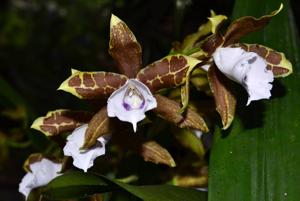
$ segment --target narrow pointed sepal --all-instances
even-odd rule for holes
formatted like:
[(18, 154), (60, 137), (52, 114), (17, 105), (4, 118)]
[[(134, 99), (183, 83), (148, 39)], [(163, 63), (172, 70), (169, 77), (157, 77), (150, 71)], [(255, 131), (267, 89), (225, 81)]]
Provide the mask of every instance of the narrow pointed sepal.
[(162, 164), (166, 165), (170, 167), (175, 167), (176, 165), (176, 164), (170, 153), (169, 153), (167, 149), (164, 148), (156, 142), (154, 141), (149, 141), (141, 144), (141, 147), (139, 148), (139, 152), (142, 157), (143, 157), (145, 161), (151, 162), (157, 164)]
[(285, 57), (284, 53), (280, 52), (277, 51), (262, 45), (254, 44), (245, 44), (237, 43), (239, 44), (234, 44), (230, 47), (239, 47), (243, 49), (248, 52), (253, 52), (257, 54), (261, 57), (265, 59), (265, 61), (267, 64), (267, 69), (272, 71), (275, 77), (285, 77), (289, 75), (293, 72), (293, 68), (291, 62)]
[(31, 126), (34, 129), (40, 131), (46, 135), (47, 136), (53, 136), (61, 134), (61, 133), (73, 131), (76, 128), (87, 122), (92, 118), (92, 114), (84, 111), (75, 111), (63, 109), (59, 109), (59, 110), (50, 111), (44, 116), (40, 117), (35, 120)]
[(178, 54), (179, 55), (172, 55), (168, 56), (149, 65), (140, 71), (137, 75), (137, 79), (144, 83), (153, 92), (165, 88), (170, 88), (178, 86), (182, 84), (186, 81), (187, 76), (191, 71), (199, 62), (201, 61), (191, 57)]
[(153, 110), (156, 113), (162, 118), (168, 121), (173, 123), (179, 127), (182, 128), (192, 128), (200, 130), (204, 132), (208, 132), (209, 130), (203, 118), (195, 111), (191, 108), (187, 106), (185, 113), (181, 114), (180, 111), (180, 104), (175, 101), (161, 95), (155, 95), (155, 97), (157, 101), (157, 108)]
[(142, 63), (141, 54), (142, 56), (142, 50), (140, 45), (132, 32), (125, 23), (116, 16), (111, 14), (110, 31), (109, 52), (115, 61), (118, 67), (120, 73), (124, 74), (130, 78), (134, 78), (141, 67)]
[(94, 115), (88, 124), (85, 134), (83, 146), (82, 145), (81, 149), (87, 149), (93, 146), (97, 143), (97, 139), (102, 136), (107, 135), (105, 134), (110, 134), (112, 131), (111, 119), (108, 116), (107, 111), (107, 107), (105, 106), (98, 112)]
[(226, 32), (224, 38), (225, 36), (225, 41), (224, 46), (227, 46), (237, 42), (244, 36), (250, 33), (258, 30), (266, 26), (274, 16), (275, 16), (282, 10), (283, 6), (283, 4), (281, 4), (279, 8), (276, 10), (267, 15), (265, 15), (259, 18), (257, 18), (250, 16), (246, 16), (238, 19), (231, 23)]
[(76, 71), (72, 70), (72, 75), (66, 80), (61, 84), (58, 90), (62, 90), (70, 93), (81, 99), (102, 99), (108, 96), (120, 87), (129, 79), (125, 76), (120, 74), (107, 72), (84, 72)]
[(223, 129), (228, 129), (231, 124), (234, 118), (236, 105), (236, 99), (233, 93), (228, 79), (219, 71), (215, 65), (213, 65), (209, 68), (208, 73), (208, 79), (212, 93), (213, 93), (214, 98), (217, 112), (220, 114), (223, 126)]

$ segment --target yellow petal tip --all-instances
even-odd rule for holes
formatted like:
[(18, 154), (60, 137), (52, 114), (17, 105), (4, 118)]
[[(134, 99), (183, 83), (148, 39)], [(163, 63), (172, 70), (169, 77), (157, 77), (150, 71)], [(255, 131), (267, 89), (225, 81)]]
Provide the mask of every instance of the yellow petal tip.
[(71, 73), (72, 75), (80, 72), (79, 70), (75, 69), (71, 69)]
[(68, 80), (67, 80), (62, 83), (61, 84), (57, 89), (58, 90), (68, 91), (67, 90), (68, 86), (69, 88), (68, 84)]
[(33, 124), (29, 127), (36, 130), (39, 130), (40, 132), (40, 126), (42, 125), (43, 117), (39, 117), (32, 123)]
[(112, 30), (112, 27), (116, 25), (121, 22), (123, 21), (115, 15), (113, 14), (111, 14), (110, 27)]

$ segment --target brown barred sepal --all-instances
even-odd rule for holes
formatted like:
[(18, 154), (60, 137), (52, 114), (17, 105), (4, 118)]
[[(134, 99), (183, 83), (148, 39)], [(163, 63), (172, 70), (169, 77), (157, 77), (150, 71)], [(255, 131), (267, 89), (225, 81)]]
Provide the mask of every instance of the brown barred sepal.
[(81, 111), (75, 111), (63, 109), (59, 109), (59, 110), (50, 111), (44, 116), (40, 117), (35, 120), (31, 126), (31, 128), (38, 130), (42, 132), (47, 136), (53, 136), (66, 132), (70, 132), (74, 130), (76, 128), (86, 123), (91, 119), (92, 115), (92, 114), (87, 112)]
[(187, 107), (187, 110), (182, 115), (180, 112), (180, 104), (175, 101), (160, 95), (155, 95), (155, 97), (157, 101), (157, 107), (153, 111), (159, 115), (162, 118), (177, 125), (178, 127), (183, 128), (192, 128), (200, 130), (204, 132), (208, 132), (209, 130), (203, 118), (195, 111), (189, 107)]
[(231, 24), (228, 28), (225, 34), (225, 41), (224, 46), (227, 46), (237, 42), (244, 36), (250, 33), (258, 30), (266, 26), (272, 18), (273, 17), (279, 13), (282, 9), (283, 8), (283, 4), (281, 4), (279, 8), (268, 15), (263, 16), (259, 18), (257, 18), (250, 16), (246, 16), (238, 19), (231, 23)]
[(285, 77), (292, 73), (293, 71), (292, 65), (290, 61), (285, 57), (284, 53), (280, 52), (278, 52), (270, 48), (261, 45), (255, 44), (243, 44), (237, 43), (239, 44), (233, 44), (232, 47), (240, 47), (246, 51), (250, 52), (254, 52), (256, 53), (263, 58), (264, 58), (267, 64), (267, 69), (272, 70), (273, 73), (275, 77)]
[(62, 90), (70, 93), (76, 96), (81, 99), (99, 99), (104, 98), (109, 96), (126, 82), (128, 78), (126, 76), (119, 74), (108, 72), (81, 72), (76, 70), (72, 70), (72, 75), (66, 80), (61, 84), (58, 90)]
[(163, 164), (167, 165), (171, 167), (175, 167), (176, 165), (175, 161), (174, 160), (168, 151), (156, 142), (154, 141), (149, 141), (141, 144), (138, 151), (140, 155), (144, 158), (145, 161), (151, 162), (157, 164)]
[(210, 86), (212, 92), (214, 97), (217, 112), (220, 114), (222, 120), (223, 128), (223, 129), (227, 129), (231, 124), (234, 118), (236, 105), (236, 99), (229, 85), (230, 84), (228, 78), (227, 78), (219, 71), (215, 65), (213, 65), (209, 68), (208, 73), (208, 79)]
[(196, 59), (191, 57), (177, 54), (179, 55), (173, 55), (167, 56), (162, 59), (155, 62), (149, 65), (140, 71), (137, 75), (137, 79), (147, 85), (152, 92), (165, 88), (170, 88), (178, 86), (182, 84), (186, 81), (187, 76), (191, 71), (200, 61)]
[(96, 143), (98, 138), (104, 135), (108, 134), (112, 132), (112, 128), (110, 119), (107, 114), (107, 107), (105, 106), (98, 112), (93, 116), (88, 125), (88, 127), (85, 134), (85, 141), (82, 147), (82, 149), (86, 149), (91, 147), (92, 146)]
[(142, 52), (140, 44), (137, 41), (134, 35), (125, 23), (113, 14), (111, 15), (110, 30), (109, 52), (116, 62), (120, 72), (130, 78), (134, 78), (141, 67), (142, 63), (142, 59), (141, 58)]

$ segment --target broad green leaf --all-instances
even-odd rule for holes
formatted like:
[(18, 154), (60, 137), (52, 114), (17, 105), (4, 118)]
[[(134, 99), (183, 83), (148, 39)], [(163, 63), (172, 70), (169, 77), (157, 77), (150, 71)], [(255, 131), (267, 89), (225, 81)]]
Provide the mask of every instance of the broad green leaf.
[(123, 189), (136, 196), (146, 201), (182, 201), (187, 199), (187, 197), (189, 201), (202, 201), (206, 200), (206, 193), (193, 189), (189, 188), (185, 188), (168, 185), (159, 185), (137, 186), (126, 184), (117, 180), (107, 178), (107, 177), (90, 174), (79, 172), (68, 172), (61, 176), (56, 178), (47, 185), (44, 190), (44, 194), (49, 198), (56, 200), (91, 196), (96, 193), (111, 192), (119, 189)]
[[(290, 60), (294, 67), (294, 73), (285, 78), (275, 81), (272, 92), (272, 96), (271, 100), (259, 101), (252, 104), (248, 107), (244, 106), (242, 101), (238, 105), (237, 116), (230, 130), (225, 132), (218, 128), (214, 136), (214, 141), (210, 159), (209, 180), (209, 200), (212, 201), (255, 201), (282, 201), (286, 200), (290, 201), (299, 200), (300, 191), (300, 187), (299, 183), (300, 179), (300, 158), (298, 155), (300, 144), (300, 88), (299, 81), (300, 77), (299, 64), (300, 52), (295, 23), (289, 1), (273, 0), (246, 0), (242, 1), (236, 1), (233, 13), (234, 18), (249, 15), (260, 16), (270, 12), (276, 8), (283, 2), (284, 8), (281, 13), (274, 17), (271, 22), (263, 31), (255, 33), (245, 38), (244, 42), (261, 44), (285, 53), (286, 57)], [(246, 93), (241, 92), (241, 96), (246, 96)]]
[(206, 195), (206, 193), (202, 192), (199, 191), (195, 189), (189, 188), (178, 187), (170, 185), (156, 185), (140, 186), (136, 186), (130, 185), (123, 183), (114, 180), (115, 183), (129, 192), (140, 198), (145, 201), (182, 201), (186, 200), (191, 201), (202, 201), (207, 200)]
[(70, 171), (58, 177), (50, 182), (44, 189), (44, 193), (46, 197), (52, 200), (60, 200), (65, 199), (80, 198), (90, 196), (94, 194), (112, 191), (118, 189), (118, 187), (98, 176), (90, 174), (86, 174), (81, 172)]

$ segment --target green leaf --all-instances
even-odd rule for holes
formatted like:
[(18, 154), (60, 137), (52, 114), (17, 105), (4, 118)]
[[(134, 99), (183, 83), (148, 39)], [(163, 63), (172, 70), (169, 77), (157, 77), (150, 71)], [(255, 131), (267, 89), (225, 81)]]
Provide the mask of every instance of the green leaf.
[(81, 172), (70, 171), (58, 177), (50, 182), (45, 188), (44, 193), (49, 199), (54, 200), (68, 199), (77, 198), (81, 198), (93, 195), (93, 194), (112, 191), (118, 188), (100, 177), (95, 175), (90, 174), (86, 174)]
[(146, 201), (183, 201), (187, 199), (189, 200), (187, 201), (202, 201), (207, 200), (206, 197), (206, 193), (193, 189), (174, 186), (168, 185), (155, 185), (141, 186), (137, 186), (129, 185), (124, 183), (118, 182), (114, 180), (115, 183), (129, 192), (142, 199)]
[[(286, 78), (277, 80), (273, 87), (271, 100), (261, 101), (256, 102), (247, 107), (245, 106), (245, 100), (238, 103), (239, 107), (237, 111), (237, 116), (230, 131), (221, 131), (221, 129), (217, 129), (214, 138), (213, 148), (211, 153), (209, 175), (209, 201), (231, 201), (235, 200), (240, 201), (251, 201), (255, 200), (270, 201), (299, 200), (300, 191), (300, 187), (299, 183), (300, 179), (300, 157), (298, 156), (300, 144), (300, 87), (299, 83), (300, 75), (299, 69), (300, 65), (299, 60), (300, 56), (299, 43), (296, 33), (296, 27), (289, 1), (273, 0), (245, 0), (243, 1), (236, 1), (233, 13), (234, 18), (249, 15), (253, 15), (257, 17), (268, 13), (276, 8), (283, 2), (284, 8), (271, 22), (263, 31), (257, 32), (244, 39), (244, 42), (255, 43), (261, 44), (285, 53), (287, 57), (292, 63), (294, 67), (294, 73)], [(244, 91), (241, 96), (247, 96)]]
[(146, 201), (182, 201), (187, 199), (187, 196), (189, 201), (202, 201), (206, 200), (206, 193), (193, 189), (189, 188), (185, 188), (168, 185), (159, 185), (137, 186), (126, 184), (114, 179), (110, 179), (106, 177), (86, 173), (78, 172), (68, 172), (50, 182), (44, 190), (44, 194), (49, 198), (54, 200), (76, 198), (90, 196), (96, 193), (110, 192), (113, 191), (123, 189), (136, 196)]

